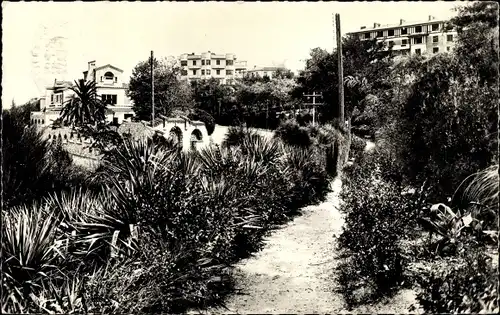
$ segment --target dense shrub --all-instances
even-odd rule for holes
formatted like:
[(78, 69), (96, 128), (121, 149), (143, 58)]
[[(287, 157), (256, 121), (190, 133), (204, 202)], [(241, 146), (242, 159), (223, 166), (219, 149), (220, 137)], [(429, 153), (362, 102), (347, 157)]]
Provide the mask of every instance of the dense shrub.
[(73, 166), (69, 155), (57, 141), (54, 146), (42, 138), (42, 131), (38, 130), (33, 126), (28, 126), (24, 124), (25, 117), (15, 111), (5, 111), (2, 113), (3, 123), (2, 136), (3, 174), (2, 178), (3, 186), (2, 195), (5, 208), (40, 200), (49, 192), (65, 190), (75, 185), (85, 184), (85, 176), (79, 168)]
[(366, 147), (367, 143), (367, 141), (357, 136), (353, 135), (352, 137), (350, 149), (350, 155), (354, 158), (356, 159), (360, 157), (363, 153)]
[[(343, 231), (338, 240), (339, 247), (347, 258), (338, 268), (341, 291), (350, 306), (376, 299), (394, 292), (404, 279), (404, 269), (407, 262), (399, 243), (415, 225), (416, 206), (413, 200), (401, 194), (402, 188), (396, 184), (383, 178), (378, 169), (380, 167), (374, 160), (366, 159), (360, 164), (354, 164), (352, 168), (345, 171), (344, 182), (344, 188), (341, 195), (342, 203), (340, 210), (346, 214)], [(357, 297), (356, 291), (369, 289), (362, 297)]]
[(275, 131), (275, 137), (281, 139), (284, 143), (297, 146), (306, 148), (312, 145), (313, 141), (310, 135), (309, 130), (305, 127), (300, 126), (295, 120), (289, 120), (282, 123)]
[(468, 250), (463, 258), (452, 258), (445, 260), (439, 260), (432, 264), (432, 268), (420, 271), (418, 279), (421, 289), (417, 296), (419, 303), (427, 313), (499, 313), (499, 301), (498, 296), (499, 290), (498, 275), (498, 269), (492, 265), (491, 258), (481, 252), (473, 250)]
[(210, 135), (214, 132), (216, 123), (214, 118), (210, 114), (205, 111), (201, 109), (196, 109), (189, 113), (188, 118), (192, 120), (198, 120), (203, 122), (204, 123), (207, 130), (208, 135)]

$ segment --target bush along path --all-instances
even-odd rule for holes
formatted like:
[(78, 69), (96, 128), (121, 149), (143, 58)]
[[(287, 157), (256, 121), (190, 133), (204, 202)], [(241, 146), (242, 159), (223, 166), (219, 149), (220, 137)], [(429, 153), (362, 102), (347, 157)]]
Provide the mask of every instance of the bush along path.
[(340, 235), (344, 221), (343, 216), (339, 211), (339, 196), (342, 184), (339, 176), (331, 182), (332, 190), (327, 196), (325, 202), (302, 208), (302, 215), (266, 237), (264, 249), (251, 257), (243, 260), (234, 266), (237, 293), (229, 296), (225, 302), (226, 308), (212, 308), (205, 310), (191, 310), (188, 314), (208, 314), (231, 313), (235, 314), (256, 313), (320, 313), (345, 312), (360, 313), (370, 312), (385, 313), (406, 312), (415, 302), (415, 292), (408, 290), (403, 290), (392, 298), (375, 304), (348, 310), (341, 294), (336, 292), (337, 288), (335, 271), (338, 260), (336, 256), (336, 237)]

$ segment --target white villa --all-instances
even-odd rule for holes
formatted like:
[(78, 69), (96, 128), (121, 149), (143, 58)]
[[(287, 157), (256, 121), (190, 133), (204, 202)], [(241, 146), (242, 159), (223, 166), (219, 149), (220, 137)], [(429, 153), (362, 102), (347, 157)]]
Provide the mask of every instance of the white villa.
[[(131, 102), (126, 93), (128, 86), (123, 79), (123, 70), (109, 64), (97, 67), (95, 61), (88, 62), (88, 70), (83, 72), (84, 80), (96, 82), (97, 91), (97, 95), (108, 105), (106, 115), (107, 122), (112, 122), (116, 124), (120, 124), (124, 121), (134, 116)], [(31, 113), (31, 120), (32, 124), (43, 126), (47, 126), (51, 124), (58, 118), (66, 102), (72, 98), (75, 93), (70, 89), (75, 83), (68, 81), (60, 81), (54, 80), (54, 84), (46, 88), (45, 96), (42, 97), (40, 103), (40, 111)]]

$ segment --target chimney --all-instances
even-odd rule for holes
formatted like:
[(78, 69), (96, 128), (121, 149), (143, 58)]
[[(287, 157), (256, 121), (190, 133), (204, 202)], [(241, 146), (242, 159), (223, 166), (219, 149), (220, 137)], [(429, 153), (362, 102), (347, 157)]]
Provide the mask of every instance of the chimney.
[(93, 61), (88, 62), (88, 69), (87, 78), (88, 80), (95, 79), (94, 75), (95, 63), (96, 63), (95, 60)]
[(400, 19), (400, 25), (401, 25), (406, 21), (404, 19)]
[(361, 30), (366, 29), (366, 26), (361, 26), (360, 28)]
[(378, 23), (374, 23), (374, 27), (375, 29), (378, 25)]
[(429, 21), (431, 21), (435, 19), (435, 17), (431, 15), (429, 15)]

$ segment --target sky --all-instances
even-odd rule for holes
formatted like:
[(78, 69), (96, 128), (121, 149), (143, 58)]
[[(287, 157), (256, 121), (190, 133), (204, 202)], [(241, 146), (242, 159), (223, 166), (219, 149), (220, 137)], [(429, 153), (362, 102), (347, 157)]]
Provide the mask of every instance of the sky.
[(41, 37), (43, 26), (47, 27), (50, 37), (61, 36), (66, 38), (67, 62), (67, 74), (65, 79), (74, 80), (82, 77), (82, 72), (86, 70), (88, 61), (95, 60), (97, 65), (111, 64), (124, 70), (125, 77), (129, 78), (136, 64), (148, 58), (152, 49), (156, 57), (178, 56), (183, 53), (211, 51), (217, 53), (234, 52), (238, 60), (246, 60), (249, 68), (284, 63), (286, 67), (294, 71), (302, 69), (311, 49), (317, 47), (332, 51), (335, 46), (333, 14), (340, 13), (342, 34), (360, 29), (364, 25), (368, 27), (375, 22), (382, 24), (397, 24), (401, 18), (407, 21), (427, 20), (429, 15), (445, 19), (454, 15), (453, 9), (459, 2), (267, 2), (261, 3), (197, 2), (63, 2), (59, 3), (33, 2), (4, 2), (2, 4), (2, 55), (2, 107), (9, 108), (13, 99), (16, 104), (21, 104), (44, 93), (40, 85), (41, 70), (36, 70), (33, 65), (32, 49)]

